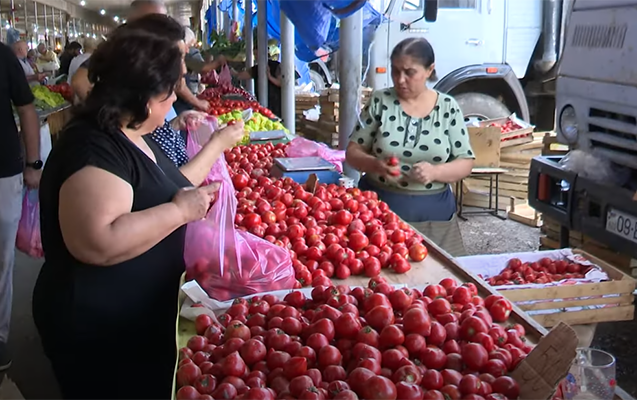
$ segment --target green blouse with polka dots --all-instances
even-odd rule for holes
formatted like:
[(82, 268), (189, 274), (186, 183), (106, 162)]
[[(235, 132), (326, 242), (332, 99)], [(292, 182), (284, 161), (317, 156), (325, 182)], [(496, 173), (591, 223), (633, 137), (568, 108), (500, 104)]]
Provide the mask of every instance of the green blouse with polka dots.
[(430, 114), (423, 118), (411, 117), (404, 111), (393, 88), (375, 91), (362, 112), (350, 140), (360, 145), (371, 154), (379, 158), (394, 156), (399, 158), (402, 175), (396, 179), (386, 179), (382, 176), (367, 174), (373, 180), (391, 188), (417, 192), (439, 192), (447, 187), (447, 183), (435, 182), (425, 185), (411, 178), (409, 172), (414, 164), (424, 161), (433, 164), (442, 164), (461, 158), (471, 159), (475, 158), (471, 149), (469, 137), (462, 113), (456, 101), (448, 95), (439, 92), (436, 104)]

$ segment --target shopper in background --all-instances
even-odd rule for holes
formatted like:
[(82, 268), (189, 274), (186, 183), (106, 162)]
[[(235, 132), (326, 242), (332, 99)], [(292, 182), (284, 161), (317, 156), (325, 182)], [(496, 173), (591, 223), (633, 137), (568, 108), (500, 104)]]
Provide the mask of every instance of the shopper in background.
[(70, 84), (72, 80), (73, 76), (79, 67), (87, 60), (88, 60), (97, 47), (97, 41), (92, 38), (86, 38), (83, 42), (83, 52), (72, 59), (69, 66), (67, 82)]
[[(184, 78), (188, 88), (194, 95), (198, 95), (199, 87), (200, 74), (205, 74), (218, 69), (227, 63), (225, 56), (220, 55), (210, 62), (206, 62), (197, 47), (195, 47), (196, 41), (196, 37), (193, 31), (189, 28), (185, 28), (185, 36), (184, 40), (186, 47), (185, 64), (186, 62), (187, 72)], [(176, 112), (180, 113), (194, 108), (185, 100), (178, 98), (174, 105)]]
[[(374, 92), (368, 104), (361, 113), (360, 120), (351, 136), (346, 155), (348, 164), (366, 174), (360, 179), (359, 187), (363, 190), (373, 190), (402, 218), (435, 242), (453, 256), (460, 256), (466, 254), (456, 217), (456, 201), (449, 185), (471, 174), (474, 158), (463, 116), (459, 106), (451, 96), (427, 88), (426, 81), (435, 80), (435, 60), (433, 48), (427, 40), (422, 38), (410, 38), (402, 41), (393, 50), (391, 56), (391, 74), (394, 87)], [(387, 161), (392, 157), (397, 157), (395, 164)]]
[(60, 67), (59, 60), (55, 52), (47, 48), (47, 47), (44, 43), (40, 43), (37, 48), (38, 56), (37, 62), (39, 70), (43, 72), (53, 72), (57, 71)]
[(74, 58), (81, 54), (82, 46), (79, 42), (75, 41), (68, 43), (63, 52), (60, 56), (60, 68), (57, 75), (68, 75), (69, 69), (71, 63)]
[(36, 72), (31, 64), (28, 59), (28, 47), (26, 42), (22, 41), (18, 41), (13, 44), (13, 51), (19, 62), (26, 77), (28, 82), (36, 84), (42, 81), (46, 76), (45, 74), (41, 74)]
[[(23, 183), (32, 189), (39, 186), (42, 164), (40, 157), (40, 127), (38, 117), (33, 103), (34, 99), (21, 64), (9, 47), (0, 42), (0, 211), (0, 372), (5, 370), (11, 366), (11, 359), (7, 346), (10, 325), (12, 304), (12, 289), (16, 236), (21, 215), (23, 192)], [(13, 106), (17, 110), (21, 131), (19, 135), (14, 117)]]
[[(280, 51), (276, 41), (270, 40), (268, 43), (268, 57), (269, 57), (267, 69), (268, 87), (268, 107), (276, 116), (281, 116), (281, 109), (282, 93), (281, 95), (282, 76), (281, 65), (279, 61)], [(239, 72), (232, 70), (232, 75), (238, 79), (244, 81), (254, 78), (254, 85), (257, 97), (259, 97), (258, 70), (258, 64), (255, 64), (250, 70), (246, 70)], [(254, 56), (256, 61), (258, 59), (257, 50), (257, 45), (255, 40)], [(295, 79), (299, 79), (300, 75), (295, 70)]]
[(34, 49), (29, 49), (27, 53), (27, 59), (29, 63), (36, 73), (37, 71), (38, 73), (37, 65), (36, 67), (37, 55), (37, 51)]

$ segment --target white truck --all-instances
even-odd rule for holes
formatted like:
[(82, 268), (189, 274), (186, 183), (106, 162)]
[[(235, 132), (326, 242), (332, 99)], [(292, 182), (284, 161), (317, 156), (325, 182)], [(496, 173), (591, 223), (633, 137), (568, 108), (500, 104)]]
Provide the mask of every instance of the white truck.
[(560, 53), (565, 19), (573, 0), (377, 0), (374, 5), (388, 19), (375, 30), (366, 81), (374, 89), (392, 86), (389, 55), (396, 44), (407, 37), (423, 37), (431, 42), (436, 54), (436, 68), (439, 80), (431, 84), (434, 88), (455, 96), (468, 120), (475, 119), (482, 120), (507, 116), (514, 112), (524, 120), (531, 121), (541, 129), (553, 130), (555, 117), (554, 89), (555, 66)]
[[(615, 172), (602, 182), (592, 180), (580, 173), (569, 172), (557, 164), (559, 157), (537, 157), (532, 161), (529, 179), (529, 201), (532, 206), (562, 225), (562, 246), (568, 241), (568, 230), (576, 230), (617, 251), (637, 258), (637, 149), (637, 0), (576, 0), (569, 18), (563, 53), (560, 60), (556, 84), (556, 108), (558, 141), (612, 163), (620, 168), (622, 173)], [(595, 165), (598, 171), (602, 169), (598, 160)], [(617, 179), (626, 173), (629, 179)]]

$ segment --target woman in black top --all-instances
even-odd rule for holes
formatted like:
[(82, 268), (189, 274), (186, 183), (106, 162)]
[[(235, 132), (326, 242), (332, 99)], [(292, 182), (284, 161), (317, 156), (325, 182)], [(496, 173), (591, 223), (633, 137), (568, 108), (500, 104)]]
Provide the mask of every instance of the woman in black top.
[[(175, 98), (173, 90), (183, 72), (183, 56), (178, 43), (145, 27), (151, 22), (165, 30), (182, 29), (171, 17), (153, 15), (117, 28), (92, 56), (89, 75), (94, 85), (82, 110), (65, 130), (48, 158), (40, 184), (41, 232), (46, 259), (34, 288), (33, 314), (46, 354), (50, 359), (64, 398), (113, 399), (169, 398), (176, 357), (175, 328), (179, 279), (184, 270), (183, 259), (185, 224), (203, 217), (209, 208), (215, 187), (191, 188), (202, 183), (211, 165), (193, 161), (178, 169), (146, 135), (161, 125)], [(218, 152), (236, 143), (236, 131), (224, 131), (213, 136)]]

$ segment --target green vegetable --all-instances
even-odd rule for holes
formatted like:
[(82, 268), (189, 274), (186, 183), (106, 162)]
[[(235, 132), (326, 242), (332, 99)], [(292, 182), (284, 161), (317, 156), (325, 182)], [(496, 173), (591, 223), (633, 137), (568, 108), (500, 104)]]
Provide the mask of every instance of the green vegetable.
[(62, 105), (66, 102), (62, 95), (58, 93), (54, 93), (44, 86), (40, 85), (30, 86), (35, 99), (34, 105), (38, 108), (43, 109), (54, 108)]

